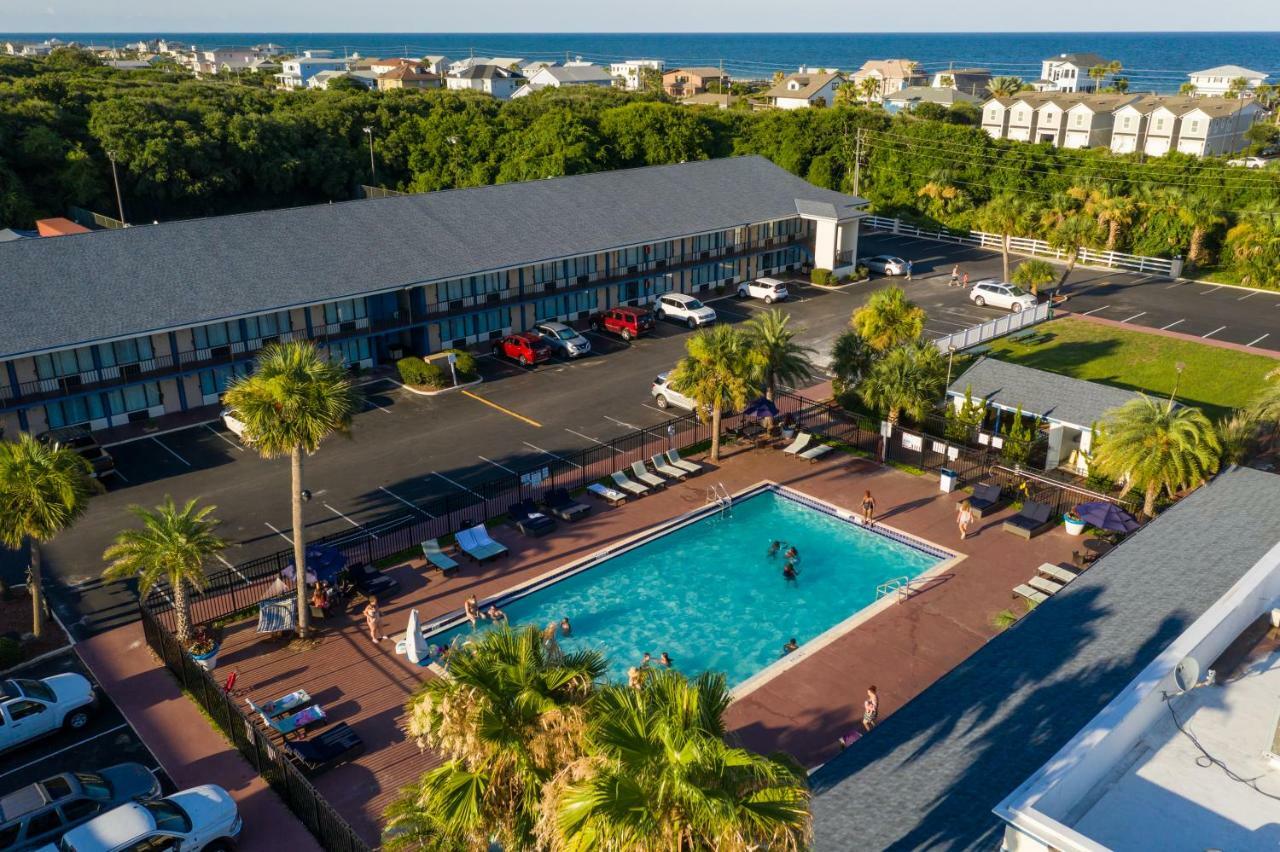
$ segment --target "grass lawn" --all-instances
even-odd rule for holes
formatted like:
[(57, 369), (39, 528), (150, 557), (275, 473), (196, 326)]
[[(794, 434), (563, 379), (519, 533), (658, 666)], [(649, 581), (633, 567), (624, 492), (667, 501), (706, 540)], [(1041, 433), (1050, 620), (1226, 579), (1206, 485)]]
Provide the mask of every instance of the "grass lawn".
[(1022, 344), (1003, 339), (993, 342), (991, 354), (1014, 363), (1099, 383), (1166, 396), (1172, 391), (1177, 375), (1174, 364), (1186, 364), (1178, 389), (1179, 401), (1204, 408), (1214, 418), (1247, 403), (1260, 388), (1269, 372), (1280, 367), (1280, 360), (1142, 332), (1115, 329), (1078, 319), (1062, 318), (1040, 326), (1041, 334)]

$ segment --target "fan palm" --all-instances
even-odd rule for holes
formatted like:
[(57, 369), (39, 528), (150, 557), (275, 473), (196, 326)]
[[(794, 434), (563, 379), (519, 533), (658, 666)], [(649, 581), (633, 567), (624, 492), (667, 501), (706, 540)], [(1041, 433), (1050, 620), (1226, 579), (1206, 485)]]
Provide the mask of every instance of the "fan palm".
[(1280, 205), (1264, 202), (1244, 213), (1237, 224), (1229, 230), (1226, 236), (1224, 254), (1230, 255), (1236, 268), (1242, 273), (1242, 283), (1269, 286), (1280, 280)]
[(1100, 430), (1101, 441), (1093, 456), (1092, 465), (1102, 474), (1116, 480), (1125, 479), (1123, 494), (1138, 488), (1144, 493), (1144, 513), (1149, 517), (1154, 514), (1156, 500), (1162, 490), (1173, 496), (1179, 489), (1200, 483), (1218, 468), (1221, 446), (1217, 432), (1207, 416), (1198, 408), (1175, 406), (1173, 399), (1163, 401), (1142, 396), (1108, 413)]
[(795, 331), (789, 327), (790, 316), (775, 308), (752, 318), (746, 325), (746, 333), (752, 357), (767, 399), (774, 401), (779, 382), (794, 387), (803, 384), (812, 378), (816, 369), (812, 359), (816, 351), (797, 342)]
[(851, 323), (858, 334), (869, 346), (878, 351), (885, 351), (918, 338), (923, 331), (926, 315), (924, 310), (909, 300), (901, 288), (891, 287), (875, 292), (867, 303), (853, 313)]
[(1062, 219), (1049, 233), (1047, 240), (1050, 246), (1066, 254), (1067, 264), (1058, 281), (1057, 288), (1063, 288), (1079, 258), (1080, 249), (1096, 241), (1099, 229), (1093, 219), (1079, 214), (1071, 214)]
[(881, 83), (878, 77), (867, 77), (858, 82), (858, 86), (860, 91), (867, 103), (872, 103), (877, 97), (881, 90)]
[(1107, 184), (1102, 187), (1092, 191), (1086, 204), (1086, 211), (1095, 216), (1099, 226), (1107, 231), (1105, 247), (1107, 251), (1114, 251), (1118, 246), (1125, 229), (1132, 224), (1137, 213), (1137, 204), (1128, 193), (1113, 191)]
[(1193, 265), (1200, 265), (1205, 259), (1205, 242), (1210, 233), (1226, 223), (1226, 218), (1213, 206), (1214, 202), (1204, 195), (1197, 194), (1188, 198), (1186, 203), (1178, 207), (1178, 218), (1183, 224), (1191, 229), (1187, 251), (1187, 261)]
[(934, 404), (941, 399), (945, 391), (947, 364), (937, 346), (930, 341), (918, 340), (895, 347), (874, 362), (857, 390), (864, 403), (875, 410), (886, 412), (889, 422), (897, 424), (903, 411), (917, 420), (923, 419)]
[(1252, 400), (1249, 407), (1249, 414), (1262, 424), (1269, 424), (1273, 432), (1280, 429), (1280, 367), (1267, 375), (1270, 380)]
[(15, 441), (0, 441), (0, 543), (14, 550), (29, 546), (30, 572), (29, 591), (32, 601), (32, 632), (36, 638), (43, 636), (45, 608), (42, 579), (41, 545), (69, 526), (85, 512), (91, 488), (89, 476), (91, 469), (89, 463), (71, 448), (41, 443), (23, 432)]
[(109, 563), (102, 577), (114, 581), (137, 577), (141, 594), (145, 595), (160, 581), (166, 581), (172, 591), (177, 637), (184, 642), (190, 638), (189, 586), (201, 591), (206, 586), (206, 564), (227, 546), (214, 532), (220, 522), (208, 517), (216, 508), (212, 505), (198, 508), (196, 499), (189, 500), (180, 510), (167, 494), (163, 503), (152, 511), (136, 505), (128, 508), (142, 523), (142, 528), (122, 530), (102, 556)]
[(324, 439), (335, 433), (347, 433), (360, 398), (342, 366), (324, 359), (310, 342), (296, 341), (267, 347), (258, 354), (253, 374), (233, 380), (225, 393), (224, 402), (244, 425), (244, 439), (265, 458), (288, 456), (291, 461), (292, 531), (297, 582), (297, 624), (299, 636), (306, 636), (309, 625), (305, 572), (305, 528), (302, 517), (304, 455), (315, 453)]
[(552, 850), (634, 850), (638, 852), (684, 852), (688, 850), (723, 850), (730, 852), (765, 849), (776, 851), (806, 849), (810, 838), (809, 797), (803, 771), (786, 759), (764, 756), (725, 744), (723, 715), (731, 699), (723, 675), (706, 673), (691, 681), (673, 670), (653, 671), (638, 689), (617, 685), (603, 688), (592, 705), (587, 736), (588, 754), (549, 783), (539, 837)]
[(854, 388), (860, 383), (873, 362), (876, 353), (855, 330), (850, 329), (842, 333), (833, 344), (831, 355), (830, 370), (833, 376), (833, 390), (838, 396)]
[(988, 93), (994, 97), (1010, 97), (1021, 91), (1023, 87), (1023, 82), (1019, 77), (1013, 76), (1000, 76), (990, 79), (986, 85)]
[(561, 654), (532, 626), (519, 630), (496, 628), (451, 653), (448, 678), (433, 678), (422, 685), (406, 704), (408, 735), (444, 754), (445, 762), (408, 787), (388, 810), (384, 847), (391, 852), (431, 849), (486, 849), (492, 837), (506, 849), (531, 849), (543, 786), (559, 769), (581, 758), (587, 706), (607, 665), (596, 651)]
[(710, 461), (719, 461), (721, 419), (724, 409), (742, 408), (752, 390), (756, 367), (747, 335), (732, 326), (718, 325), (711, 329), (701, 330), (686, 341), (686, 354), (671, 373), (669, 381), (673, 388), (697, 402), (699, 416), (705, 419), (710, 413), (711, 429)]
[(1254, 412), (1248, 409), (1241, 409), (1235, 411), (1215, 424), (1218, 439), (1221, 449), (1221, 461), (1225, 464), (1242, 464), (1252, 456), (1260, 430), (1261, 422)]
[(1003, 266), (1003, 281), (1010, 281), (1010, 237), (1024, 230), (1032, 218), (1032, 209), (1026, 201), (1013, 193), (1004, 193), (994, 197), (977, 211), (977, 222), (980, 228), (1000, 235)]

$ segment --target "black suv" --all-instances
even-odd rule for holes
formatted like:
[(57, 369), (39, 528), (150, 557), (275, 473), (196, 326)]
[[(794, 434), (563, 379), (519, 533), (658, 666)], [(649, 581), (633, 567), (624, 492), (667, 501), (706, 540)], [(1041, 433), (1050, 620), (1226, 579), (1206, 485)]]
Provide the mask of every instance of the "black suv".
[(71, 448), (91, 464), (93, 477), (98, 478), (115, 473), (115, 463), (113, 457), (101, 447), (88, 428), (81, 426), (69, 426), (50, 430), (40, 435), (38, 440), (47, 445), (57, 444)]
[(141, 799), (155, 799), (162, 793), (157, 779), (146, 767), (136, 763), (125, 763), (103, 769), (97, 773), (63, 773), (0, 796), (0, 852), (19, 852), (55, 842), (67, 831), (122, 804)]

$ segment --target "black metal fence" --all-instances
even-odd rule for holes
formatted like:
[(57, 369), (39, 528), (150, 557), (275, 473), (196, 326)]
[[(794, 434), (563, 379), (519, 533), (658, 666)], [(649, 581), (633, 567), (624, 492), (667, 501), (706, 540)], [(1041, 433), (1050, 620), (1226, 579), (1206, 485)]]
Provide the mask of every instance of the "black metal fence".
[(178, 641), (144, 604), (141, 608), (141, 618), (146, 642), (189, 693), (259, 774), (283, 800), (327, 852), (368, 852), (371, 848), (289, 760), (280, 745), (271, 741), (210, 675), (186, 654)]
[(1056, 515), (1062, 515), (1081, 503), (1102, 501), (1111, 503), (1128, 512), (1136, 518), (1140, 514), (1142, 503), (1140, 496), (1132, 492), (1123, 497), (1096, 492), (1078, 483), (1066, 481), (1049, 472), (1012, 468), (998, 464), (992, 466), (984, 478), (988, 481), (1000, 484), (1013, 499), (1029, 500), (1046, 504), (1053, 508)]

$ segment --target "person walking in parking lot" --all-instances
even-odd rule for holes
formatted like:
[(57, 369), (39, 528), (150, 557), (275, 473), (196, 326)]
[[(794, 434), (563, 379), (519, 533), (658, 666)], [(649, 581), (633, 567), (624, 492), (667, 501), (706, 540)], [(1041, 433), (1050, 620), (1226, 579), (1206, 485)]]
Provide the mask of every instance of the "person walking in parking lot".
[(962, 287), (968, 290), (969, 286), (969, 275), (968, 271), (965, 271), (962, 276)]
[(912, 261), (906, 259), (905, 266), (905, 281), (912, 281), (912, 274), (913, 266)]
[(958, 264), (953, 266), (950, 277), (949, 286), (957, 286), (959, 283), (959, 270)]

